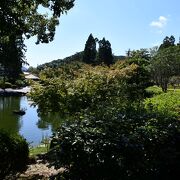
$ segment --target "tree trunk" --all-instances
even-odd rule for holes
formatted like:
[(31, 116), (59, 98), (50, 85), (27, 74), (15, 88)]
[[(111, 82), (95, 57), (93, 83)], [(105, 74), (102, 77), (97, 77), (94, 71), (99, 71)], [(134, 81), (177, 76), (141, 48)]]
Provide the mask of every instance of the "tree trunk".
[(167, 91), (168, 86), (168, 82), (167, 81), (163, 81), (161, 85), (162, 89), (162, 91), (166, 93)]

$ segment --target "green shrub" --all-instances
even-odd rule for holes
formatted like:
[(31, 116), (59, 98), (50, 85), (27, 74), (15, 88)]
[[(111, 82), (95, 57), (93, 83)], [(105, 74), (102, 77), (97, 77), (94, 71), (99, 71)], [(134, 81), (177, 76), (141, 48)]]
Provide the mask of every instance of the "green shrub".
[(20, 136), (18, 135), (10, 135), (7, 133), (3, 131), (1, 131), (0, 134), (0, 178), (2, 178), (2, 179), (12, 171), (22, 170), (26, 165), (27, 164), (29, 151), (27, 142)]
[(100, 180), (145, 180), (176, 179), (176, 175), (180, 175), (179, 171), (180, 165), (179, 163), (180, 159), (180, 122), (173, 118), (166, 118), (161, 116), (149, 114), (142, 111), (135, 111), (130, 109), (123, 113), (111, 114), (109, 111), (102, 116), (88, 116), (80, 120), (78, 119), (73, 122), (68, 122), (61, 127), (55, 135), (51, 143), (51, 153), (55, 153), (56, 159), (55, 163), (57, 167), (66, 167), (67, 171), (62, 176), (63, 178), (77, 180), (79, 179), (84, 180), (89, 180), (93, 179)]
[(93, 111), (101, 106), (102, 104), (108, 106), (126, 106), (128, 102), (140, 101), (145, 95), (145, 89), (149, 84), (145, 73), (141, 73), (139, 66), (136, 64), (127, 65), (127, 64), (122, 65), (123, 63), (118, 62), (110, 67), (102, 66), (98, 66), (94, 67), (87, 65), (85, 65), (78, 69), (74, 69), (70, 67), (63, 68), (56, 70), (52, 69), (48, 69), (40, 74), (41, 79), (40, 83), (36, 83), (32, 88), (30, 95), (33, 100), (34, 104), (38, 105), (40, 112), (58, 112), (66, 114), (74, 114), (83, 110)]

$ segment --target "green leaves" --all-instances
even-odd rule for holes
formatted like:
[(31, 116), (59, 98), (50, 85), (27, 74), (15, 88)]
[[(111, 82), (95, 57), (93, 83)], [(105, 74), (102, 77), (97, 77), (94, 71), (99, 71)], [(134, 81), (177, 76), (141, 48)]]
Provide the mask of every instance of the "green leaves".
[(151, 71), (153, 78), (156, 83), (156, 84), (161, 86), (163, 91), (165, 92), (167, 91), (167, 87), (171, 77), (174, 76), (179, 76), (180, 62), (180, 47), (179, 45), (175, 46), (176, 45), (168, 47), (159, 50), (158, 52), (153, 58), (151, 62)]
[[(18, 35), (24, 35), (29, 38), (31, 36), (37, 35), (37, 43), (47, 43), (53, 40), (55, 32), (55, 28), (59, 23), (58, 17), (65, 12), (66, 12), (74, 6), (74, 1), (76, 0), (68, 0), (70, 1), (62, 0), (36, 0), (38, 1), (32, 0), (33, 1), (26, 0), (22, 0), (6, 1), (2, 0), (0, 4), (0, 36), (3, 40), (5, 36), (6, 37), (11, 37), (13, 34)], [(41, 9), (50, 10), (53, 14), (48, 16), (47, 15), (40, 12), (44, 10), (38, 10)]]
[[(24, 43), (24, 37), (29, 38), (33, 36), (37, 36), (36, 44), (43, 43), (48, 43), (53, 41), (55, 33), (56, 27), (59, 23), (59, 19), (60, 15), (66, 12), (74, 6), (74, 0), (31, 0), (11, 0), (7, 1), (5, 0), (1, 0), (0, 5), (0, 68), (3, 68), (5, 76), (10, 76), (16, 80), (21, 72), (22, 63), (26, 63), (24, 53), (26, 51)], [(43, 14), (44, 10), (49, 11), (52, 13), (47, 14)]]
[(25, 64), (26, 62), (25, 58), (24, 53), (26, 50), (24, 43), (24, 39), (20, 36), (11, 36), (11, 38), (7, 41), (1, 42), (0, 40), (0, 68), (3, 72), (3, 77), (7, 77), (9, 81), (14, 83), (20, 76), (22, 64)]
[(0, 178), (4, 180), (5, 176), (11, 174), (9, 173), (14, 171), (14, 172), (24, 169), (27, 164), (28, 160), (28, 156), (29, 152), (28, 145), (27, 143), (21, 136), (14, 134), (9, 135), (8, 133), (1, 130), (0, 135), (0, 160), (1, 158), (0, 167)]
[(145, 108), (149, 110), (152, 113), (159, 113), (163, 115), (170, 116), (175, 116), (180, 118), (180, 92), (178, 91), (174, 91), (176, 92), (171, 92), (163, 93), (159, 95), (157, 95), (151, 98), (146, 99), (145, 102)]
[(65, 166), (68, 170), (68, 175), (67, 179), (108, 179), (125, 179), (129, 180), (134, 179), (153, 179), (153, 177), (160, 179), (163, 177), (171, 177), (173, 174), (178, 172), (175, 167), (179, 167), (178, 163), (180, 158), (178, 151), (179, 151), (179, 146), (178, 146), (180, 134), (179, 135), (180, 122), (173, 118), (166, 118), (157, 114), (149, 114), (144, 110), (142, 108), (141, 113), (132, 109), (127, 112), (120, 112), (116, 111), (116, 113), (112, 111), (104, 112), (104, 114), (99, 115), (100, 110), (97, 110), (95, 115), (87, 116), (82, 120), (77, 118), (72, 122), (66, 122), (63, 126), (58, 129), (58, 133), (54, 137), (51, 147), (52, 148), (51, 153), (55, 152), (57, 161), (55, 163), (57, 167)]
[[(116, 65), (109, 68), (106, 66), (99, 66), (93, 67), (88, 65), (84, 65), (77, 69), (76, 67), (68, 66), (57, 69), (59, 70), (54, 70), (48, 69), (40, 74), (41, 80), (41, 84), (36, 84), (33, 89), (30, 95), (35, 103), (39, 106), (40, 111), (45, 112), (54, 111), (62, 113), (67, 113), (71, 114), (76, 113), (83, 111), (93, 111), (93, 109), (101, 108), (101, 103), (103, 106), (108, 108), (108, 106), (113, 107), (113, 106), (118, 107), (126, 106), (129, 100), (127, 95), (128, 83), (133, 76), (136, 72), (137, 66), (133, 64), (129, 66), (124, 68)], [(136, 86), (135, 89), (136, 92)]]
[(180, 158), (179, 153), (180, 149), (179, 145), (180, 139), (180, 123), (175, 116), (169, 115), (168, 117), (164, 116), (167, 110), (163, 109), (164, 114), (154, 110), (150, 111), (143, 108), (142, 100), (145, 96), (145, 90), (149, 84), (149, 72), (147, 68), (149, 61), (139, 55), (136, 57), (132, 57), (124, 63), (120, 61), (110, 67), (104, 66), (98, 66), (94, 67), (84, 64), (79, 65), (71, 64), (64, 66), (58, 69), (47, 69), (41, 73), (41, 81), (33, 87), (31, 94), (32, 99), (42, 112), (56, 111), (66, 115), (66, 121), (60, 127), (54, 135), (51, 144), (51, 149), (50, 153), (54, 153), (55, 164), (58, 168), (64, 166), (67, 170), (62, 176), (66, 179), (84, 179), (88, 180), (93, 179), (121, 179), (125, 180), (138, 179), (142, 180), (147, 179), (156, 179), (175, 178), (173, 175), (179, 173), (179, 164)]

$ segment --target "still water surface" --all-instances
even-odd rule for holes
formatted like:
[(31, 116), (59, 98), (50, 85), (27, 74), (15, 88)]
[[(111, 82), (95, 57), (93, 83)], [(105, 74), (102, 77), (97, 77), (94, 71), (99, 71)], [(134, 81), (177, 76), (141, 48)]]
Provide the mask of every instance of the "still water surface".
[[(59, 125), (60, 124), (59, 119), (57, 116), (52, 116), (52, 115), (41, 117), (43, 116), (38, 116), (37, 109), (37, 107), (35, 107), (31, 106), (26, 96), (22, 96), (24, 97), (0, 97), (0, 129), (4, 129), (9, 132), (17, 132), (23, 136), (32, 146), (38, 145), (42, 140), (44, 138), (51, 137), (52, 133)], [(13, 110), (18, 110), (20, 109), (24, 109), (26, 110), (26, 114), (22, 116), (17, 115), (13, 113)]]

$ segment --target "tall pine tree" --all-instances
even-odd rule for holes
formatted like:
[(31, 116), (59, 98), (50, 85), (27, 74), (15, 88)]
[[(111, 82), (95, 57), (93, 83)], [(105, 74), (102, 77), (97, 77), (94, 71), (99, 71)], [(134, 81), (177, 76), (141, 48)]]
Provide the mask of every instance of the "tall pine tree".
[(98, 58), (98, 62), (99, 64), (103, 63), (109, 66), (109, 65), (113, 63), (113, 58), (111, 46), (110, 42), (104, 38), (103, 39), (99, 41), (99, 45)]
[(83, 57), (83, 62), (90, 64), (94, 64), (95, 63), (97, 51), (96, 50), (96, 39), (92, 36), (94, 35), (90, 34), (87, 41), (86, 41)]

